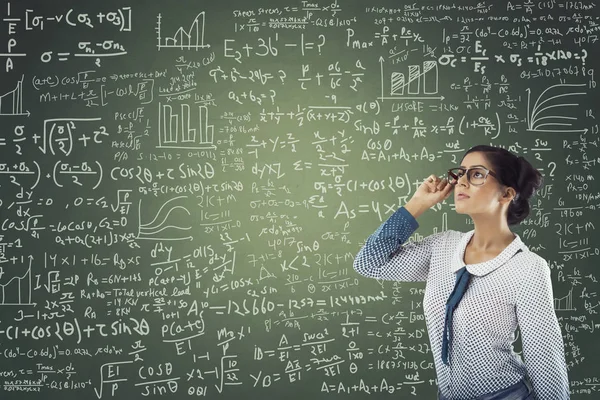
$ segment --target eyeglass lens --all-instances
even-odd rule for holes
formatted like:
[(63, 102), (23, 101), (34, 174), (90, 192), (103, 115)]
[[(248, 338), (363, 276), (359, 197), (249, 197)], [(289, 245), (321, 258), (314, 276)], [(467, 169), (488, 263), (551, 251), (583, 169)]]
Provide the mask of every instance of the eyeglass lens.
[[(484, 183), (486, 175), (486, 170), (479, 168), (474, 168), (469, 170), (467, 178), (470, 183), (474, 185), (481, 185)], [(454, 183), (464, 175), (465, 170), (461, 168), (455, 168), (450, 171), (455, 175), (455, 177), (449, 174), (449, 182)]]

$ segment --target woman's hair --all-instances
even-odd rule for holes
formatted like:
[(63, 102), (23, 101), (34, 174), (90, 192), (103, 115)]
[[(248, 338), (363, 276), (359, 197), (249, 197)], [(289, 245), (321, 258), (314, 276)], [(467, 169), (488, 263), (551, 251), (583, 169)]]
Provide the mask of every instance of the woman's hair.
[(487, 145), (478, 145), (469, 149), (464, 155), (473, 152), (482, 152), (490, 164), (491, 168), (496, 174), (500, 183), (510, 187), (514, 188), (517, 193), (514, 199), (510, 203), (507, 213), (507, 221), (508, 225), (517, 225), (527, 217), (530, 211), (530, 207), (529, 200), (539, 188), (543, 186), (543, 178), (540, 172), (534, 167), (522, 156), (517, 156), (506, 149)]

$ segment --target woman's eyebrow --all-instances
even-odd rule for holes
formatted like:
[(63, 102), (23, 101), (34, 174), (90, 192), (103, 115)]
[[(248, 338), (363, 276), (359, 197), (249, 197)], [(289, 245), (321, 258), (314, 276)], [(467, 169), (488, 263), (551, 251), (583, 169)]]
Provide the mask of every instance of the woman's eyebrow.
[[(478, 167), (482, 167), (487, 169), (488, 168), (483, 165), (473, 165), (468, 168)], [(467, 167), (461, 165), (459, 168), (464, 168), (466, 169)]]

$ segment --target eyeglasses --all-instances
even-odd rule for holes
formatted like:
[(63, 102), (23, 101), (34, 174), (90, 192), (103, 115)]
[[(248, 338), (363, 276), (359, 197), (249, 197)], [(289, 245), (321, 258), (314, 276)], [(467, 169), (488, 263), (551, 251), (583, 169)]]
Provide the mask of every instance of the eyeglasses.
[(492, 175), (494, 178), (498, 179), (497, 175), (493, 172), (483, 167), (465, 168), (453, 168), (448, 170), (449, 182), (453, 184), (453, 183), (457, 182), (466, 172), (467, 176), (468, 182), (476, 186), (479, 186), (484, 184), (488, 175)]

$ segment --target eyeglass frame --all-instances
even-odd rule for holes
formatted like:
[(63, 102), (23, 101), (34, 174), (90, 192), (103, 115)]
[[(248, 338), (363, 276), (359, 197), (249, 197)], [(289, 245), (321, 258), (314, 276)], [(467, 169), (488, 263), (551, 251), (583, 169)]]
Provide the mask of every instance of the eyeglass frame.
[[(463, 174), (467, 176), (467, 181), (475, 186), (481, 186), (485, 184), (487, 180), (488, 175), (491, 175), (499, 181), (499, 179), (497, 175), (492, 171), (484, 167), (480, 166), (475, 166), (477, 167), (468, 168), (464, 169), (465, 173)], [(468, 174), (469, 170), (473, 170), (471, 169), (482, 169), (486, 171), (486, 175), (485, 175), (483, 183), (479, 185), (475, 184), (472, 183), (469, 178)], [(452, 171), (454, 169), (462, 169), (464, 168), (456, 167), (454, 168), (450, 168), (448, 171), (448, 175), (449, 175), (454, 179), (456, 179), (457, 184), (459, 179), (459, 177), (455, 175)]]

